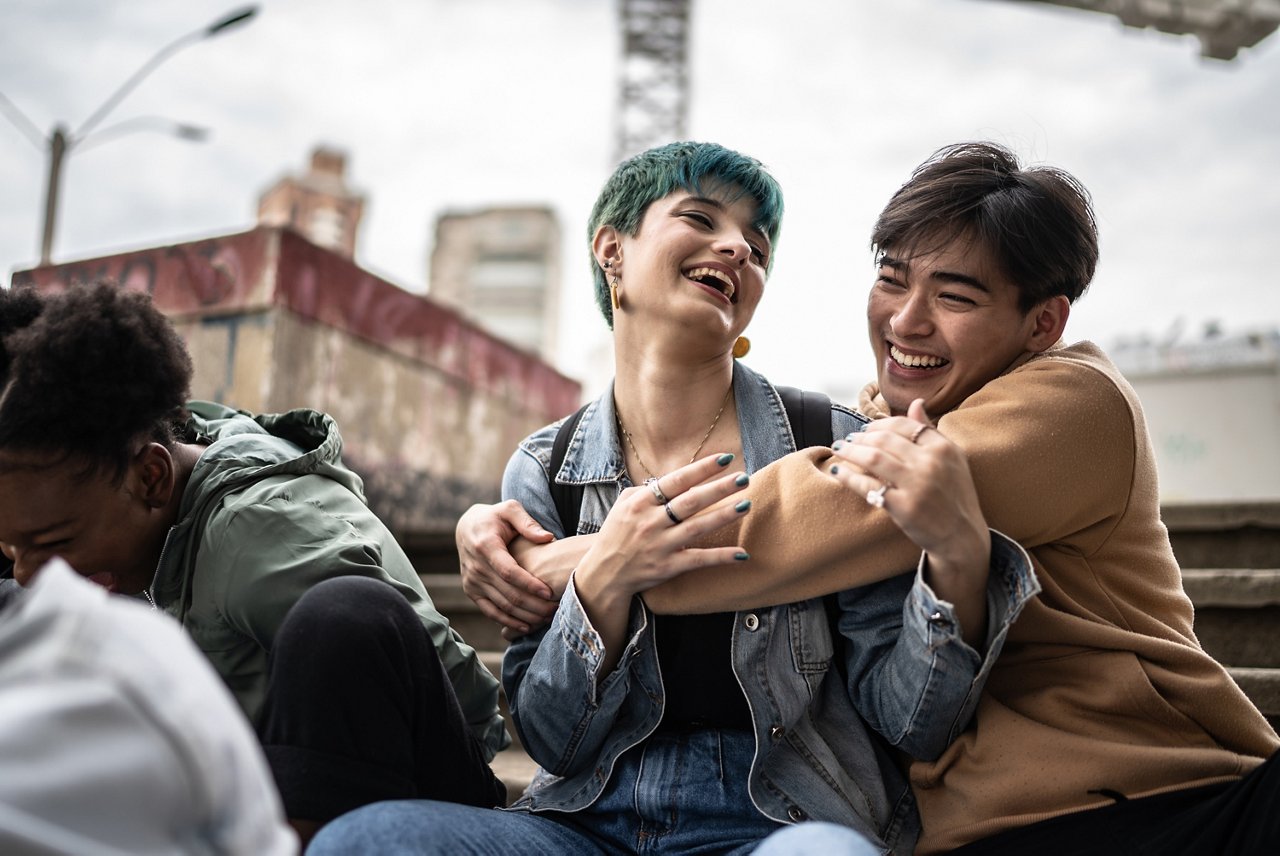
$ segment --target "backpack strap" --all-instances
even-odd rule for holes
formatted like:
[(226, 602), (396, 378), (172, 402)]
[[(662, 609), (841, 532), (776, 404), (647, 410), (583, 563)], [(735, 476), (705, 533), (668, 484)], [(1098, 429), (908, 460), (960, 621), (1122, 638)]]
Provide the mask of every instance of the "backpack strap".
[(549, 466), (549, 487), (565, 536), (572, 536), (577, 534), (581, 503), (586, 489), (581, 485), (560, 484), (556, 480), (556, 476), (565, 459), (571, 439), (589, 403), (580, 408), (563, 422), (558, 430), (553, 444)]
[(776, 386), (791, 426), (797, 450), (815, 446), (830, 446), (833, 440), (831, 421), (831, 399), (821, 392), (809, 391), (787, 386)]

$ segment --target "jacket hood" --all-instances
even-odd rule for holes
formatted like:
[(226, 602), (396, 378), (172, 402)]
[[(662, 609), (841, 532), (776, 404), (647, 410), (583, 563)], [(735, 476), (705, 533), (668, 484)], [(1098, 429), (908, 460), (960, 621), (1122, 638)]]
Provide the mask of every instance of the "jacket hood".
[(196, 550), (209, 517), (228, 494), (272, 476), (317, 474), (338, 482), (365, 502), (361, 478), (341, 464), (342, 438), (332, 417), (314, 410), (298, 409), (278, 414), (252, 414), (212, 402), (191, 401), (183, 442), (208, 445), (194, 467), (183, 496), (177, 523), (171, 528), (159, 561), (151, 592), (156, 604), (180, 618), (185, 612)]

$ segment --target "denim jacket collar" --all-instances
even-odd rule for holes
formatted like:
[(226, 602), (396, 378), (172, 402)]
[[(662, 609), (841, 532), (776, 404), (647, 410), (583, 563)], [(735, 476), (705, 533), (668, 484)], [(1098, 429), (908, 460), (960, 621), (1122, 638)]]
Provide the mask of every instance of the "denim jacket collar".
[[(744, 456), (743, 467), (751, 473), (797, 448), (780, 396), (763, 376), (735, 359), (733, 373), (733, 388)], [(619, 433), (611, 381), (605, 393), (588, 405), (570, 441), (563, 464), (555, 475), (556, 482), (563, 484), (587, 484), (613, 482), (629, 485)]]

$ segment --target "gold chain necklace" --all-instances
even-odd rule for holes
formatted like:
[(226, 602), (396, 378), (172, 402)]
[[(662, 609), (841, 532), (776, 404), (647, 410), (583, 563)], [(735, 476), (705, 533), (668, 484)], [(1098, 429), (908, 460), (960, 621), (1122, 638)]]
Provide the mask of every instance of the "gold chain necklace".
[[(625, 428), (615, 402), (615, 414), (620, 431), (634, 455), (638, 463), (648, 477), (653, 478), (657, 477), (645, 463), (634, 443), (631, 433)], [(710, 426), (687, 463), (691, 464), (696, 460), (703, 447), (718, 424), (732, 392), (733, 386), (731, 382), (720, 407)]]

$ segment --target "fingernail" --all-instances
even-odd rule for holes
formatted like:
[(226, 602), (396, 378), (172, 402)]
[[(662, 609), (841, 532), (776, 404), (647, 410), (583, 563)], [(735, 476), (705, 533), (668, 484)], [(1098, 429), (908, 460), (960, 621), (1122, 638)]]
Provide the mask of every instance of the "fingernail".
[(842, 448), (844, 444), (844, 440), (838, 440), (832, 444), (831, 448), (837, 451)]
[(750, 558), (748, 553), (744, 552), (739, 552), (734, 555), (734, 559), (738, 561), (745, 561)]
[(855, 433), (850, 432), (852, 433), (847, 434), (845, 438), (843, 438), (847, 441), (851, 441), (855, 439)]
[(746, 486), (749, 482), (749, 476), (744, 473), (739, 474), (735, 480), (735, 484), (738, 486)]
[(750, 509), (751, 505), (751, 500), (744, 500), (735, 505), (735, 510), (740, 513), (745, 512)]
[(829, 472), (834, 475), (838, 474), (839, 470), (838, 465), (831, 465)]
[(734, 455), (731, 453), (726, 453), (719, 456), (715, 461), (722, 467), (727, 465), (734, 460)]

